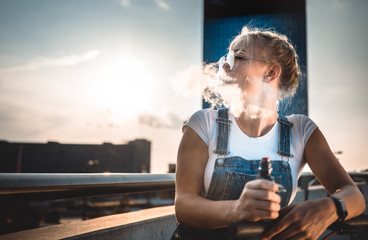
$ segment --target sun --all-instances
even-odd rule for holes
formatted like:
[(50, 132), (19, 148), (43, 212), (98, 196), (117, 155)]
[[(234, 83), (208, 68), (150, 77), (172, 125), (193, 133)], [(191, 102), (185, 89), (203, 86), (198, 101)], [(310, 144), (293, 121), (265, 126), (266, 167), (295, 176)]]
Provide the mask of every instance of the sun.
[(132, 114), (144, 111), (147, 107), (152, 91), (153, 76), (148, 72), (147, 67), (145, 62), (126, 55), (123, 55), (113, 60), (104, 62), (103, 66), (100, 66), (100, 71), (95, 79), (94, 88), (96, 99), (96, 103), (101, 106), (105, 107), (114, 112), (119, 112), (123, 114)]

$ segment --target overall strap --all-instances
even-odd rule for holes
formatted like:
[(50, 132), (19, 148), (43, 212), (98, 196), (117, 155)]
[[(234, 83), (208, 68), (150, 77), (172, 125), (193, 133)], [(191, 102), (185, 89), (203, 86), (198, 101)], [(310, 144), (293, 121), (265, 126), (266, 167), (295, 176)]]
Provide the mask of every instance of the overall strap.
[(222, 108), (218, 110), (218, 119), (217, 117), (216, 121), (218, 124), (218, 129), (217, 146), (213, 153), (215, 153), (219, 155), (226, 155), (230, 153), (228, 150), (228, 139), (230, 131), (230, 127), (232, 122), (229, 119), (228, 112), (228, 108)]
[(294, 125), (290, 122), (289, 122), (287, 118), (283, 116), (279, 116), (278, 119), (279, 125), (280, 123), (279, 129), (278, 148), (278, 153), (283, 156), (288, 158), (292, 158), (294, 156), (290, 153), (291, 133), (291, 127)]

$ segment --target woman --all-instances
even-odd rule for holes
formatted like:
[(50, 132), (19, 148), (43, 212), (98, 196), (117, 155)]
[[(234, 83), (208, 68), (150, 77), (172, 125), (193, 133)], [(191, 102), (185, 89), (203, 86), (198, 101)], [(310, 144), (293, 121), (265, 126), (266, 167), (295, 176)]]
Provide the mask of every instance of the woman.
[[(364, 198), (354, 183), (335, 157), (318, 127), (305, 115), (294, 115), (283, 117), (277, 116), (276, 106), (278, 99), (294, 93), (298, 84), (299, 70), (296, 52), (285, 36), (268, 31), (251, 30), (244, 26), (241, 33), (231, 42), (227, 56), (219, 61), (220, 68), (224, 71), (227, 84), (238, 86), (241, 106), (234, 114), (233, 110), (200, 110), (193, 115), (183, 129), (183, 134), (178, 153), (176, 177), (176, 198), (175, 203), (176, 215), (179, 225), (172, 239), (229, 239), (227, 228), (231, 222), (241, 220), (256, 221), (264, 219), (275, 219), (282, 215), (281, 220), (266, 233), (262, 239), (316, 239), (333, 223), (354, 217), (362, 213), (365, 208)], [(319, 181), (334, 198), (329, 197), (288, 205), (294, 198), (297, 186), (297, 179), (303, 167), (307, 163)], [(255, 179), (261, 157), (270, 157), (276, 182)], [(284, 187), (287, 192), (280, 192)]]

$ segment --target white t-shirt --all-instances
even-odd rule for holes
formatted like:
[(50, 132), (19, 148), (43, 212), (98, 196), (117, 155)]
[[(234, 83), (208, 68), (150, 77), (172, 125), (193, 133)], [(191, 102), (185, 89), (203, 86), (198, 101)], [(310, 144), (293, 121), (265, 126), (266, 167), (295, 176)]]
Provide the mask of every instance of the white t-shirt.
[[(277, 154), (278, 146), (278, 137), (279, 121), (276, 122), (271, 130), (264, 136), (253, 138), (248, 136), (241, 131), (235, 120), (233, 115), (229, 112), (229, 118), (232, 122), (229, 135), (228, 150), (231, 152), (225, 157), (239, 156), (245, 159), (250, 160), (260, 159), (263, 157), (268, 157), (272, 160), (281, 160), (281, 155)], [(216, 159), (218, 155), (212, 152), (216, 149), (217, 144), (218, 130), (218, 125), (216, 121), (218, 114), (217, 110), (204, 109), (194, 113), (186, 124), (194, 130), (208, 146), (208, 150), (209, 158), (207, 162), (204, 174), (204, 189), (206, 193), (209, 187)], [(290, 147), (290, 153), (295, 156), (289, 159), (292, 177), (293, 187), (293, 191), (291, 197), (290, 202), (294, 199), (297, 187), (297, 180), (305, 164), (303, 159), (304, 149), (307, 142), (312, 133), (317, 127), (315, 123), (305, 115), (289, 115), (287, 118), (293, 125), (291, 129), (291, 135), (292, 141)]]

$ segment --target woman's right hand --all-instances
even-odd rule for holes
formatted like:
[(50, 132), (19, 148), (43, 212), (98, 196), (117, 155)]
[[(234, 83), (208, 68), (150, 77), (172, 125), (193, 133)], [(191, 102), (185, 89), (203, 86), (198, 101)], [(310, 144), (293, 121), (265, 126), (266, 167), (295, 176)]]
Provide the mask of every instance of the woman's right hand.
[(264, 219), (276, 219), (279, 215), (281, 197), (277, 193), (279, 188), (278, 184), (267, 180), (257, 179), (259, 180), (250, 181), (246, 184), (240, 197), (234, 204), (235, 218), (238, 220), (256, 221)]

